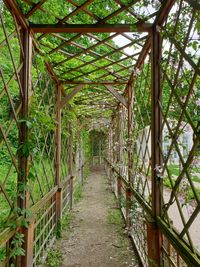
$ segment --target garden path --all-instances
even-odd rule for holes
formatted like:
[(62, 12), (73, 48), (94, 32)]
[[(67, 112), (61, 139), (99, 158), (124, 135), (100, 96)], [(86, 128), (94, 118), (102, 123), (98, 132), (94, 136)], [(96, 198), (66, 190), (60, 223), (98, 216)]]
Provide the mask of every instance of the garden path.
[(63, 236), (56, 244), (56, 248), (63, 252), (63, 267), (126, 267), (137, 267), (139, 266), (136, 255), (133, 250), (131, 242), (124, 232), (124, 223), (122, 219), (113, 195), (111, 192), (109, 184), (102, 171), (97, 170), (92, 172), (90, 176), (87, 179), (84, 188), (84, 196), (79, 203), (74, 205), (73, 213), (73, 217), (70, 230), (64, 231)]

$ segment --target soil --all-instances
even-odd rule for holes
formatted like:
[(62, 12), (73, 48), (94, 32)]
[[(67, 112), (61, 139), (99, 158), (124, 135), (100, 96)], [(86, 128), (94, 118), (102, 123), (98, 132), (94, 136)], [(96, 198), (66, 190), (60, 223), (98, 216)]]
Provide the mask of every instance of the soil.
[(73, 210), (73, 218), (71, 224), (70, 230), (66, 230), (62, 235), (62, 239), (58, 240), (55, 247), (63, 252), (63, 260), (62, 267), (134, 267), (138, 267), (139, 265), (130, 240), (125, 233), (124, 224), (120, 216), (119, 215), (120, 223), (115, 222), (115, 215), (119, 213), (116, 201), (110, 190), (110, 187), (106, 178), (102, 170), (97, 170), (92, 172), (90, 176), (87, 179), (84, 188), (84, 196), (79, 203), (75, 203)]

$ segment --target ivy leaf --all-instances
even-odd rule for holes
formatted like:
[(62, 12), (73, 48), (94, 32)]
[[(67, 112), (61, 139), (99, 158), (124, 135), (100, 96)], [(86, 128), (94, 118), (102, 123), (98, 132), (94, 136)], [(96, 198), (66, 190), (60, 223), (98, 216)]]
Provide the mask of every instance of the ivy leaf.
[(27, 220), (26, 219), (22, 219), (21, 223), (21, 227), (22, 226), (26, 228), (30, 227), (29, 226), (29, 224)]

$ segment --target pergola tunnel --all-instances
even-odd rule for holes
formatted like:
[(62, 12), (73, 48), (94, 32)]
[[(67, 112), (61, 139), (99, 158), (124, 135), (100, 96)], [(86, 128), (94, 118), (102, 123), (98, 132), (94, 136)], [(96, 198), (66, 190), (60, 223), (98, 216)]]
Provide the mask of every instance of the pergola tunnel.
[(83, 186), (91, 171), (96, 168), (103, 169), (114, 193), (126, 224), (127, 233), (132, 239), (142, 267), (200, 267), (200, 87), (200, 1), (186, 0), (8, 0), (0, 0), (0, 266), (14, 266), (21, 267), (42, 266), (48, 257), (48, 253), (61, 232), (62, 218), (74, 207), (74, 195), (77, 189)]

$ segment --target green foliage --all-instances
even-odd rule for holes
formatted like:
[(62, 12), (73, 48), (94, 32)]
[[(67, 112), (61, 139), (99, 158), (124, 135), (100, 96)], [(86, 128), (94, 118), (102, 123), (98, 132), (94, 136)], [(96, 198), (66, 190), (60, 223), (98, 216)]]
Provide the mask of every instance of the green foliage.
[(18, 256), (24, 256), (25, 254), (25, 252), (23, 248), (22, 247), (22, 246), (24, 242), (24, 235), (18, 232), (16, 232), (16, 234), (14, 236), (11, 241), (11, 245), (10, 256), (11, 259), (15, 259)]
[(164, 177), (163, 181), (163, 185), (167, 187), (172, 189), (174, 187), (175, 183), (175, 182), (172, 178), (172, 185), (169, 178), (168, 177)]
[(62, 252), (60, 250), (56, 249), (50, 249), (48, 253), (47, 260), (47, 262), (45, 266), (48, 267), (60, 267), (62, 266), (63, 256)]
[(64, 230), (69, 231), (71, 222), (73, 218), (74, 217), (72, 212), (71, 211), (67, 211), (64, 215), (63, 213), (63, 216), (61, 220), (60, 219), (57, 225), (56, 232), (56, 236), (57, 238), (61, 238), (62, 236), (62, 231)]
[(5, 247), (1, 247), (0, 250), (0, 265), (1, 267), (1, 263), (3, 267), (3, 262), (5, 262), (6, 258), (6, 247), (4, 246)]
[(108, 212), (107, 219), (109, 224), (113, 224), (117, 226), (120, 226), (121, 228), (122, 222), (122, 217), (120, 212), (119, 209), (112, 209), (114, 210), (109, 209)]
[[(190, 187), (187, 191), (186, 198), (187, 198), (187, 202), (189, 202), (196, 199), (195, 198), (195, 197), (193, 192), (191, 188)], [(199, 188), (195, 188), (195, 191), (197, 195), (198, 199), (200, 199), (200, 189)]]
[(62, 226), (61, 221), (60, 219), (57, 223), (56, 229), (55, 232), (56, 238), (61, 238), (62, 234)]
[(122, 246), (127, 248), (128, 244), (128, 240), (126, 239), (127, 237), (124, 233), (124, 225), (125, 225), (124, 221), (122, 217), (121, 211), (118, 209), (109, 209), (107, 215), (107, 219), (108, 223), (114, 226), (117, 234), (117, 240), (116, 240), (120, 248)]
[(173, 175), (178, 176), (180, 173), (179, 166), (172, 164), (168, 166), (169, 171), (171, 175)]
[(61, 221), (61, 225), (63, 230), (69, 230), (71, 222), (74, 217), (73, 213), (71, 211), (67, 211), (63, 216), (62, 220)]
[(75, 202), (79, 202), (83, 197), (83, 188), (79, 183), (75, 188), (73, 195), (74, 199)]

